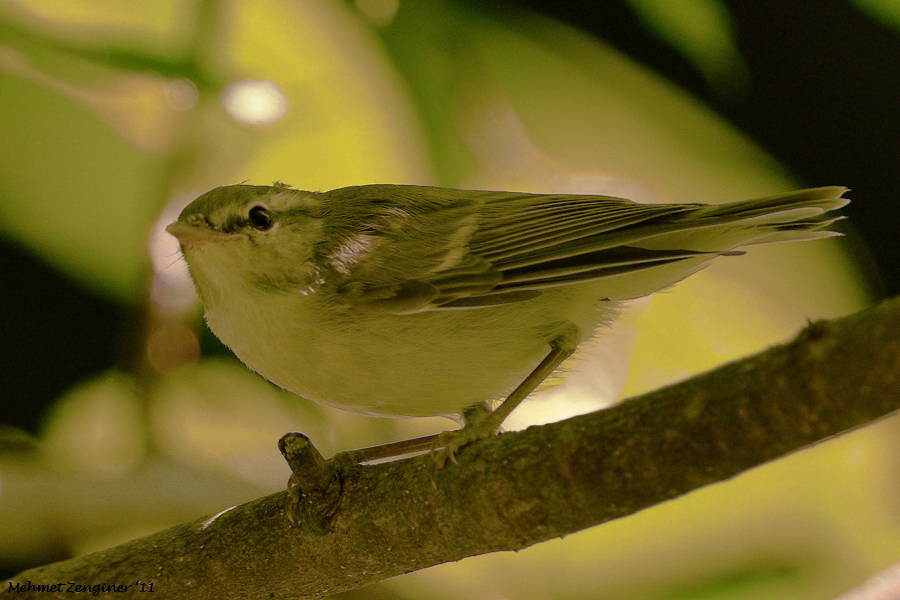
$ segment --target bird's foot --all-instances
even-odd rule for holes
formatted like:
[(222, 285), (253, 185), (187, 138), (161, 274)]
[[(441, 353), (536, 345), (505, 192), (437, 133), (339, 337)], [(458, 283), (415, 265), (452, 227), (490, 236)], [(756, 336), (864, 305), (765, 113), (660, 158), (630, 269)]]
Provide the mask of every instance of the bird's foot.
[(465, 425), (462, 429), (445, 432), (437, 436), (432, 445), (432, 452), (435, 470), (443, 468), (448, 461), (457, 464), (456, 455), (463, 447), (479, 440), (491, 437), (497, 433), (500, 427), (501, 421), (486, 405), (480, 404), (466, 410), (463, 414)]

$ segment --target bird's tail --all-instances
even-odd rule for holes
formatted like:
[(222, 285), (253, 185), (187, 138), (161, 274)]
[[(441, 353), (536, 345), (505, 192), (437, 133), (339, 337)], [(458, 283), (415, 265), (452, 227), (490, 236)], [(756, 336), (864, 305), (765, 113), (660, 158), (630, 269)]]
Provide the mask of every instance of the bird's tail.
[[(666, 248), (678, 247), (699, 251), (726, 251), (743, 246), (777, 242), (819, 239), (842, 235), (838, 232), (828, 229), (834, 222), (845, 217), (829, 213), (848, 204), (849, 200), (841, 196), (848, 190), (841, 186), (829, 186), (802, 190), (768, 197), (716, 205), (698, 205), (695, 210), (676, 215), (671, 219), (672, 225), (683, 221), (684, 229), (676, 228), (653, 238), (643, 240), (637, 244), (645, 248), (654, 248), (658, 246)], [(699, 230), (705, 230), (702, 235), (697, 235)]]

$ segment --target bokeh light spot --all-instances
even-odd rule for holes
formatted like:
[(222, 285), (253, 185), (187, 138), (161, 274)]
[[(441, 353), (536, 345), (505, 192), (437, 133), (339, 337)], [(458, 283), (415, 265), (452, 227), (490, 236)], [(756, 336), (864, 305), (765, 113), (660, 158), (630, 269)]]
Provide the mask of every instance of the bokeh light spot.
[(255, 79), (238, 81), (227, 86), (222, 95), (222, 102), (229, 115), (239, 122), (247, 124), (260, 126), (271, 125), (282, 119), (287, 112), (289, 103), (286, 96), (276, 84), (268, 80)]
[(182, 111), (188, 110), (196, 106), (199, 100), (199, 92), (196, 86), (191, 80), (184, 78), (180, 78), (167, 83), (165, 87), (165, 96), (170, 105), (177, 110)]

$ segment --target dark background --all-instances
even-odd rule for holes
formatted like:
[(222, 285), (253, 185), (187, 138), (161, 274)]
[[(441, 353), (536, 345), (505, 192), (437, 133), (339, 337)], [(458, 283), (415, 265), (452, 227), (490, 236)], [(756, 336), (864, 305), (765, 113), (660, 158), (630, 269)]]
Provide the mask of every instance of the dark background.
[[(544, 0), (523, 0), (511, 3), (569, 23), (595, 35), (678, 84), (736, 125), (793, 171), (799, 181), (810, 186), (838, 184), (850, 187), (853, 203), (844, 211), (859, 234), (859, 253), (879, 296), (900, 294), (900, 245), (897, 241), (900, 219), (896, 180), (900, 162), (900, 33), (860, 13), (845, 0), (728, 0), (739, 49), (748, 68), (750, 86), (745, 95), (724, 97), (708, 87), (700, 72), (641, 23), (624, 2), (555, 2)], [(118, 304), (94, 294), (43, 263), (31, 253), (0, 239), (0, 407), (0, 423), (35, 432), (44, 408), (75, 382), (127, 360), (123, 355), (138, 320), (137, 308)]]
[(749, 70), (750, 86), (745, 97), (722, 97), (709, 88), (699, 70), (642, 24), (625, 2), (556, 2), (548, 0), (523, 0), (514, 3), (576, 26), (598, 37), (692, 93), (770, 152), (803, 183), (810, 186), (839, 185), (850, 186), (853, 202), (845, 211), (874, 257), (875, 267), (871, 273), (878, 295), (892, 296), (900, 293), (900, 245), (895, 232), (900, 231), (900, 197), (897, 182), (900, 171), (900, 33), (858, 11), (848, 0), (723, 0), (731, 15), (738, 48)]

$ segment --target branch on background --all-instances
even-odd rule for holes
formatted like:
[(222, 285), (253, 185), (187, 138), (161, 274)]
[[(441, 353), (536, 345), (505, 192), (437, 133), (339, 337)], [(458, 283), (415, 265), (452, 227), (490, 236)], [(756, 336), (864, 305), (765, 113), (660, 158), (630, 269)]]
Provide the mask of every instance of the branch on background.
[[(289, 525), (285, 515), (285, 491), (110, 549), (25, 571), (12, 581), (33, 586), (64, 583), (57, 596), (64, 597), (67, 584), (130, 586), (107, 594), (120, 599), (145, 592), (149, 586), (168, 597), (191, 598), (317, 598), (360, 587), (393, 576), (487, 552), (514, 550), (615, 519), (718, 481), (827, 438), (871, 422), (900, 409), (900, 299), (893, 299), (846, 318), (812, 323), (794, 341), (689, 380), (594, 413), (477, 442), (458, 452), (458, 463), (435, 469), (429, 454), (375, 466), (354, 466), (339, 470), (342, 492), (327, 533)], [(36, 591), (15, 596), (49, 598), (55, 594)]]

